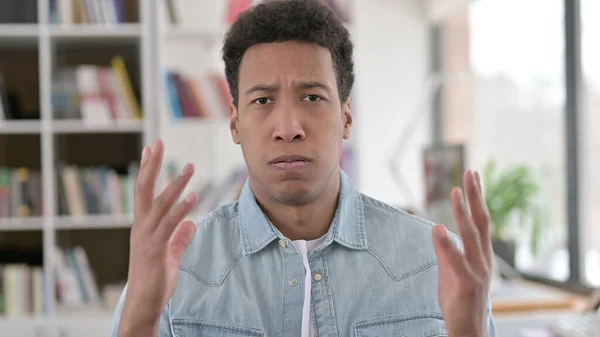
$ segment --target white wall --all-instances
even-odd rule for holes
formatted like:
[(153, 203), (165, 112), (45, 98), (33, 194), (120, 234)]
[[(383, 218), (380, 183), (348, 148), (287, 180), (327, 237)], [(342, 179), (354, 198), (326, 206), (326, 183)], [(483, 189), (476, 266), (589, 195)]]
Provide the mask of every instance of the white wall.
[[(425, 13), (425, 0), (356, 0), (354, 12), (356, 22), (354, 26), (354, 38), (356, 49), (356, 74), (357, 78), (353, 109), (355, 113), (354, 137), (356, 137), (358, 173), (357, 183), (364, 193), (391, 204), (403, 207), (421, 207), (423, 198), (422, 166), (421, 153), (423, 146), (430, 142), (430, 104), (421, 105), (423, 100), (430, 102), (430, 98), (423, 95), (429, 71), (429, 28)], [(402, 135), (408, 131), (412, 134), (405, 146), (404, 155), (400, 158), (398, 168), (406, 183), (406, 187), (396, 186), (390, 172), (388, 163), (392, 152)]]

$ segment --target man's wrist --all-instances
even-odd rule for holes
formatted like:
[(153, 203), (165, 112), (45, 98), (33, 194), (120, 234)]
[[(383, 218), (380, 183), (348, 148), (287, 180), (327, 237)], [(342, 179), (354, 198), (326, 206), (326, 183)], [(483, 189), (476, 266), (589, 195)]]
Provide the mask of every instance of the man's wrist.
[[(160, 315), (146, 314), (141, 310), (142, 306), (137, 306), (127, 305), (130, 303), (125, 303), (121, 316), (119, 324), (119, 337), (155, 336), (157, 335), (160, 318)], [(135, 307), (139, 308), (136, 311)]]
[(463, 330), (459, 332), (455, 333), (451, 331), (447, 331), (448, 333), (448, 337), (488, 337), (488, 333), (487, 329), (479, 330), (480, 329), (475, 329), (470, 331), (472, 331), (473, 332), (468, 332), (464, 330)]
[(134, 321), (126, 319), (119, 322), (118, 337), (137, 337), (158, 336), (158, 322), (150, 322)]
[(448, 334), (448, 337), (488, 337), (487, 331), (485, 331), (482, 333), (462, 334)]

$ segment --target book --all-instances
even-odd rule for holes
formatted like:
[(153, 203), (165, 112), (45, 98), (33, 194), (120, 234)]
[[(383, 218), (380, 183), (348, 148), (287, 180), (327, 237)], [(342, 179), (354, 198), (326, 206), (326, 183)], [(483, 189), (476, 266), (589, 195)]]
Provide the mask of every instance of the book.
[(5, 166), (0, 166), (0, 218), (17, 217), (43, 216), (42, 199), (42, 179), (40, 170), (23, 167), (12, 168)]
[(5, 316), (9, 318), (24, 317), (43, 314), (43, 267), (36, 265), (31, 265), (23, 263), (9, 263), (7, 264), (0, 264), (0, 316)]
[(134, 183), (137, 176), (137, 164), (130, 163), (126, 175), (119, 174), (116, 169), (104, 166), (90, 167), (81, 167), (59, 163), (57, 170), (58, 210), (60, 214), (80, 217), (90, 215), (111, 215), (120, 216), (133, 214), (133, 195)]
[(141, 116), (140, 106), (137, 98), (133, 92), (133, 88), (126, 70), (122, 57), (115, 56), (110, 67), (90, 64), (86, 64), (58, 69), (52, 82), (52, 105), (55, 119), (80, 119), (86, 124), (103, 125), (125, 123), (129, 121), (139, 120)]
[(126, 14), (123, 0), (50, 0), (50, 23), (65, 25), (82, 24), (103, 24), (107, 25), (114, 24), (120, 24), (126, 22)]
[(230, 114), (229, 106), (232, 99), (226, 80), (223, 75), (210, 71), (201, 74), (185, 73), (179, 70), (171, 69), (165, 69), (164, 74), (166, 100), (173, 120), (194, 118), (209, 119), (219, 119), (228, 118)]

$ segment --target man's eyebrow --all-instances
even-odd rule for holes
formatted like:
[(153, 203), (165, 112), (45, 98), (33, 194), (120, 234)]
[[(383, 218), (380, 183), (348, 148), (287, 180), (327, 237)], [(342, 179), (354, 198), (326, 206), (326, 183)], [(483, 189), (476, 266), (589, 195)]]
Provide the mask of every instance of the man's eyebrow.
[(273, 92), (277, 90), (279, 86), (275, 85), (263, 84), (259, 84), (254, 86), (253, 86), (246, 91), (245, 92), (246, 95), (248, 95), (254, 92), (259, 92), (257, 91), (266, 92)]
[[(255, 92), (274, 92), (278, 90), (278, 85), (270, 84), (257, 84), (245, 91), (245, 96)], [(331, 91), (330, 87), (325, 84), (321, 82), (315, 81), (302, 81), (298, 82), (298, 86), (302, 89), (306, 89), (321, 88), (326, 90)]]
[(316, 81), (304, 81), (300, 82), (300, 88), (305, 89), (321, 88), (326, 90), (331, 91), (330, 87), (323, 83)]

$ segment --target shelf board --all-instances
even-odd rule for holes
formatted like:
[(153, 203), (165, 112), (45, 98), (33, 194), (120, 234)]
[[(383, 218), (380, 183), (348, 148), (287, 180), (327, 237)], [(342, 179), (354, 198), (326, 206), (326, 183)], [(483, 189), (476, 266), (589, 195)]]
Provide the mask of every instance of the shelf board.
[(99, 24), (89, 25), (75, 24), (73, 25), (53, 25), (50, 29), (50, 36), (55, 39), (72, 41), (93, 39), (98, 38), (98, 39), (107, 38), (113, 39), (117, 38), (128, 39), (133, 39), (141, 37), (141, 26), (138, 24)]
[[(143, 120), (133, 120), (121, 121), (116, 124), (89, 124), (85, 123), (80, 120), (54, 120), (51, 124), (52, 132), (59, 134), (114, 133), (138, 133), (143, 132)], [(39, 134), (42, 128), (40, 120), (8, 120), (6, 121), (0, 121), (0, 135), (5, 134)]]
[(58, 134), (78, 134), (101, 133), (138, 133), (143, 132), (143, 120), (133, 120), (121, 121), (116, 124), (87, 124), (80, 120), (54, 120), (52, 123), (52, 132)]
[[(55, 229), (109, 229), (130, 228), (133, 220), (133, 216), (123, 215), (90, 215), (81, 217), (65, 216), (58, 216), (54, 218)], [(41, 217), (28, 217), (26, 218), (0, 218), (0, 232), (17, 231), (41, 231), (44, 227), (43, 223), (44, 219)]]
[(218, 118), (171, 118), (169, 122), (173, 126), (181, 125), (188, 126), (192, 126), (215, 125), (225, 125), (230, 123), (230, 118), (220, 117)]
[(87, 229), (109, 229), (130, 228), (133, 220), (133, 216), (127, 215), (91, 215), (87, 216), (76, 217), (72, 216), (60, 216), (55, 218), (55, 228), (64, 230), (69, 229), (76, 229), (80, 230)]
[(0, 24), (0, 38), (37, 38), (39, 35), (39, 25), (35, 24)]
[(0, 121), (0, 134), (39, 134), (41, 131), (41, 122), (38, 120), (6, 120), (4, 121)]
[(28, 217), (26, 218), (0, 218), (0, 232), (13, 231), (32, 231), (43, 230), (43, 217)]

